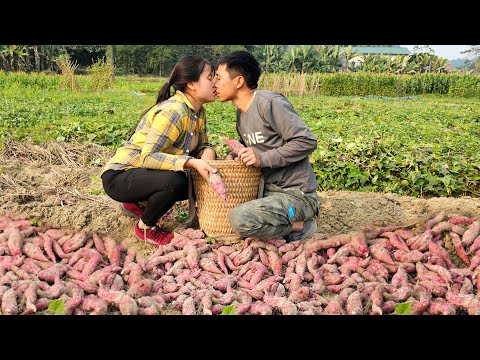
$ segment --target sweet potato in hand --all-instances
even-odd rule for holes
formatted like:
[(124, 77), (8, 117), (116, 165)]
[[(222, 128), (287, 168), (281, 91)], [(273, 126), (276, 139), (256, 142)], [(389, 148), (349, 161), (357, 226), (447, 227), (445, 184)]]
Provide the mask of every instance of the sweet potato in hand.
[(224, 202), (227, 200), (227, 194), (225, 185), (219, 173), (215, 173), (210, 173), (209, 176), (209, 183), (215, 192), (217, 194), (221, 197)]
[(238, 141), (239, 140), (229, 139), (228, 137), (222, 136), (223, 140), (224, 140), (231, 150), (233, 152), (237, 154), (239, 150), (245, 147), (245, 146)]

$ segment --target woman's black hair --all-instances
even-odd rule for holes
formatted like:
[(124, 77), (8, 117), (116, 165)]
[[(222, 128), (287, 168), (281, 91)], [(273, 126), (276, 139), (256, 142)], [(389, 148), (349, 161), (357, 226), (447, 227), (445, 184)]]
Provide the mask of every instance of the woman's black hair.
[(174, 67), (167, 82), (163, 85), (158, 94), (157, 100), (155, 105), (171, 97), (172, 95), (170, 91), (172, 86), (175, 91), (178, 90), (184, 93), (188, 83), (194, 81), (198, 81), (203, 71), (207, 65), (211, 67), (212, 71), (214, 71), (212, 64), (206, 59), (192, 55), (188, 55), (179, 60)]
[[(151, 110), (156, 105), (168, 99), (178, 90), (184, 93), (189, 82), (198, 81), (206, 66), (210, 66), (210, 67), (214, 73), (214, 67), (210, 61), (201, 57), (193, 55), (187, 55), (179, 60), (174, 67), (166, 83), (161, 88), (158, 94), (156, 102), (142, 113), (141, 118)], [(171, 91), (172, 86), (174, 91), (172, 95)], [(131, 133), (130, 137), (134, 134), (135, 130)]]

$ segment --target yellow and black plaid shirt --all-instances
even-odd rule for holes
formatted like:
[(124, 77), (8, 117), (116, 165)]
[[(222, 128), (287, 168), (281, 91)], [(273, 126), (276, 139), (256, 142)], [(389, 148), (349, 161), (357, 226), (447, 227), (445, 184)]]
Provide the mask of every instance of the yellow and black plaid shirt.
[[(195, 116), (193, 107), (186, 96), (182, 92), (177, 90), (174, 96), (163, 102), (158, 104), (148, 111), (137, 126), (135, 132), (126, 144), (117, 150), (115, 155), (108, 161), (103, 170), (125, 170), (133, 168), (147, 168), (152, 169), (182, 171), (187, 160), (191, 158), (207, 145), (206, 112), (203, 106)], [(198, 144), (192, 144), (193, 138), (198, 138)], [(197, 131), (199, 136), (195, 136)]]

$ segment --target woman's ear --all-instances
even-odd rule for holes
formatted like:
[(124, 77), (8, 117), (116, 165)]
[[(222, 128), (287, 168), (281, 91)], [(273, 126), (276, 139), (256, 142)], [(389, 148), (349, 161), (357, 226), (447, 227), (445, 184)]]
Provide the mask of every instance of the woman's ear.
[(194, 83), (195, 82), (190, 81), (192, 82), (188, 82), (187, 84), (187, 88), (191, 90), (192, 91), (196, 91), (196, 87)]

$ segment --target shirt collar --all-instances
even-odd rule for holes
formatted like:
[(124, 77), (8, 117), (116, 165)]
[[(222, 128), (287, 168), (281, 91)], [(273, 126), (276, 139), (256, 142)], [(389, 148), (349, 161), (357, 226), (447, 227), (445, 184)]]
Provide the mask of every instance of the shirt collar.
[(188, 107), (194, 112), (195, 111), (194, 108), (189, 100), (184, 93), (177, 89), (175, 95), (179, 97), (183, 102), (185, 102)]

